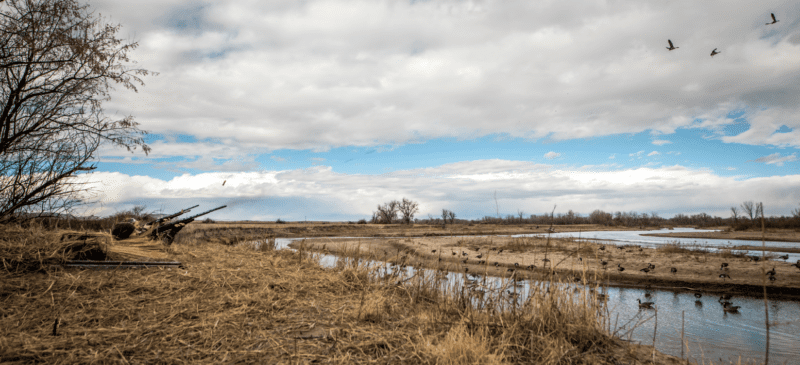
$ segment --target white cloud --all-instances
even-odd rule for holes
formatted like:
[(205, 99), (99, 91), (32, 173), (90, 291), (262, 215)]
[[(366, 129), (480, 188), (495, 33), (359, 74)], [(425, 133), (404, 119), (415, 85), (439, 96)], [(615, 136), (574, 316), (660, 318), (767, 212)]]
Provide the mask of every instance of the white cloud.
[(644, 150), (640, 150), (642, 151), (637, 151), (639, 152), (629, 154), (630, 157), (641, 158), (645, 152)]
[(668, 151), (670, 152), (666, 152), (668, 153), (666, 154), (673, 155), (677, 156), (681, 154), (681, 152), (677, 151)]
[(281, 216), (285, 219), (302, 219), (303, 215), (337, 217), (342, 220), (369, 216), (375, 205), (388, 200), (406, 197), (420, 202), (421, 215), (439, 213), (444, 206), (466, 218), (477, 218), (495, 213), (493, 194), (496, 190), (501, 213), (513, 213), (518, 209), (537, 214), (551, 209), (554, 202), (560, 211), (572, 210), (586, 214), (595, 209), (644, 212), (657, 211), (663, 214), (703, 212), (726, 215), (729, 207), (738, 205), (744, 197), (765, 203), (769, 214), (788, 214), (800, 199), (800, 175), (776, 176), (760, 178), (723, 177), (705, 169), (692, 169), (677, 165), (654, 168), (619, 168), (608, 166), (585, 167), (578, 170), (558, 170), (551, 166), (522, 161), (494, 160), (476, 160), (374, 175), (336, 173), (331, 167), (318, 166), (300, 170), (187, 174), (165, 181), (149, 177), (103, 172), (79, 175), (79, 181), (89, 181), (102, 205), (90, 206), (92, 213), (102, 216), (139, 202), (151, 202), (151, 206), (164, 206), (166, 210), (175, 210), (201, 203), (203, 208), (229, 204), (229, 208), (214, 215), (226, 219), (274, 219)]
[(651, 142), (655, 145), (661, 146), (666, 144), (670, 144), (673, 142), (666, 140), (654, 140)]
[(553, 151), (551, 151), (543, 155), (547, 159), (551, 159), (551, 160), (561, 156), (561, 153), (557, 153)]
[(614, 159), (616, 158), (616, 154), (613, 154), (609, 156), (609, 159)]
[(782, 166), (786, 162), (791, 162), (797, 160), (797, 155), (794, 153), (790, 155), (783, 156), (779, 153), (775, 153), (767, 156), (761, 157), (749, 162), (758, 162), (768, 164), (774, 164), (777, 166)]
[(651, 156), (660, 155), (660, 153), (656, 151), (653, 151), (649, 153), (648, 152), (647, 156)]
[[(263, 2), (247, 0), (213, 1), (147, 1), (125, 2), (98, 0), (92, 6), (124, 26), (120, 38), (138, 40), (141, 46), (130, 55), (143, 68), (160, 72), (158, 77), (147, 77), (138, 94), (119, 88), (105, 108), (121, 115), (133, 114), (152, 133), (187, 133), (200, 139), (217, 138), (224, 147), (250, 154), (284, 148), (324, 150), (332, 147), (395, 144), (440, 137), (468, 138), (491, 134), (559, 140), (655, 130), (661, 134), (673, 133), (677, 128), (693, 126), (717, 130), (730, 123), (729, 112), (741, 109), (751, 129), (734, 136), (719, 136), (727, 142), (800, 147), (800, 43), (790, 20), (765, 28), (772, 7), (784, 14), (800, 13), (800, 4), (741, 1), (665, 2), (481, 2), (445, 1), (429, 2), (391, 2), (327, 0)], [(665, 51), (668, 36), (681, 49)], [(711, 59), (707, 53), (716, 46), (724, 53)], [(795, 130), (787, 133), (774, 133), (783, 124)]]

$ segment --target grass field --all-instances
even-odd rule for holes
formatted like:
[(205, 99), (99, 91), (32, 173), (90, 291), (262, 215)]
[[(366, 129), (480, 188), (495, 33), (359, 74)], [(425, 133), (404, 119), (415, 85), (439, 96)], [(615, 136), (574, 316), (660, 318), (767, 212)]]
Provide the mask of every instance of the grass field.
[(182, 233), (173, 245), (163, 249), (170, 258), (182, 262), (186, 269), (95, 270), (58, 268), (57, 264), (72, 255), (59, 240), (59, 232), (24, 230), (0, 236), (4, 270), (0, 271), (0, 363), (111, 363), (363, 363), (466, 364), (536, 363), (553, 364), (679, 363), (678, 359), (654, 352), (652, 347), (633, 345), (610, 335), (608, 319), (603, 316), (602, 302), (595, 299), (591, 290), (578, 297), (570, 290), (534, 290), (530, 297), (514, 299), (513, 305), (497, 306), (512, 299), (502, 293), (487, 293), (476, 299), (473, 291), (437, 286), (437, 278), (422, 275), (402, 280), (362, 264), (369, 257), (351, 252), (333, 268), (322, 268), (311, 251), (275, 251), (271, 239), (261, 237), (261, 246), (229, 244), (254, 239), (256, 235), (237, 227), (207, 233), (198, 227)]

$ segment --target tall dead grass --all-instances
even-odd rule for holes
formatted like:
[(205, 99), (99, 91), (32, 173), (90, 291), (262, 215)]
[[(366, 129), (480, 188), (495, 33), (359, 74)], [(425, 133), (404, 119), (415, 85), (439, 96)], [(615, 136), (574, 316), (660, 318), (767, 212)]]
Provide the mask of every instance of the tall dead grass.
[(462, 282), (444, 287), (439, 277), (398, 264), (391, 267), (370, 266), (370, 258), (356, 255), (341, 259), (335, 268), (323, 268), (314, 255), (301, 251), (275, 250), (269, 238), (257, 245), (220, 245), (187, 236), (181, 244), (171, 246), (174, 257), (188, 269), (96, 270), (47, 268), (43, 271), (12, 274), (7, 270), (0, 273), (0, 363), (82, 363), (99, 362), (158, 363), (215, 362), (298, 363), (319, 362), (339, 364), (366, 363), (463, 364), (535, 363), (540, 364), (607, 364), (638, 361), (635, 348), (608, 333), (602, 305), (588, 291), (581, 295), (555, 285), (536, 284), (527, 296), (512, 296), (516, 288), (480, 291), (464, 274)]

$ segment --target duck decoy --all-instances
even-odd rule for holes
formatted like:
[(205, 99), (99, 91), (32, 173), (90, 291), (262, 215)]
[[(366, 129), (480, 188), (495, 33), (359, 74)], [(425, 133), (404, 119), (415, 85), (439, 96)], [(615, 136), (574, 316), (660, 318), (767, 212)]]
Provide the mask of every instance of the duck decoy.
[(677, 268), (673, 267), (670, 270), (670, 271), (672, 274), (676, 274), (677, 272)]
[(712, 49), (711, 55), (710, 53), (711, 57), (712, 57), (716, 55), (721, 53), (722, 52), (718, 52), (716, 47), (713, 51)]
[(777, 20), (774, 14), (775, 13), (771, 13), (771, 17), (773, 21), (769, 23), (764, 24), (766, 25), (769, 25), (774, 24), (780, 21), (778, 20)]
[(727, 274), (723, 273), (724, 274), (721, 274), (718, 276), (724, 280), (728, 278), (729, 278), (731, 277)]
[(772, 270), (766, 272), (766, 275), (773, 276), (776, 274), (775, 267), (773, 267)]
[(652, 309), (652, 307), (654, 304), (654, 302), (641, 302), (641, 300), (639, 299), (637, 299), (638, 303), (640, 309)]
[(669, 47), (666, 48), (670, 51), (671, 51), (675, 49), (677, 49), (680, 47), (674, 47), (672, 41), (668, 39), (668, 41)]

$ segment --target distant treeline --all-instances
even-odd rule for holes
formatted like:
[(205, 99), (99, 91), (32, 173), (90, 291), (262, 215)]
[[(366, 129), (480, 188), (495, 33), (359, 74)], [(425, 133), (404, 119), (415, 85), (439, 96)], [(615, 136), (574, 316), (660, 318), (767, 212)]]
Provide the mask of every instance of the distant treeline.
[[(636, 227), (659, 226), (696, 226), (701, 227), (730, 226), (737, 230), (743, 230), (751, 228), (761, 228), (760, 216), (746, 217), (741, 216), (724, 218), (701, 213), (692, 215), (678, 214), (671, 218), (660, 218), (657, 213), (619, 212), (612, 213), (596, 210), (586, 216), (575, 213), (571, 210), (566, 213), (550, 213), (526, 216), (520, 214), (501, 217), (486, 216), (478, 220), (468, 220), (458, 219), (451, 223), (472, 223), (481, 222), (495, 224), (569, 225), (576, 224), (594, 224), (610, 226)], [(800, 214), (791, 216), (773, 216), (764, 218), (765, 228), (800, 228)], [(417, 219), (417, 223), (440, 224), (442, 219), (430, 217), (426, 219)]]

